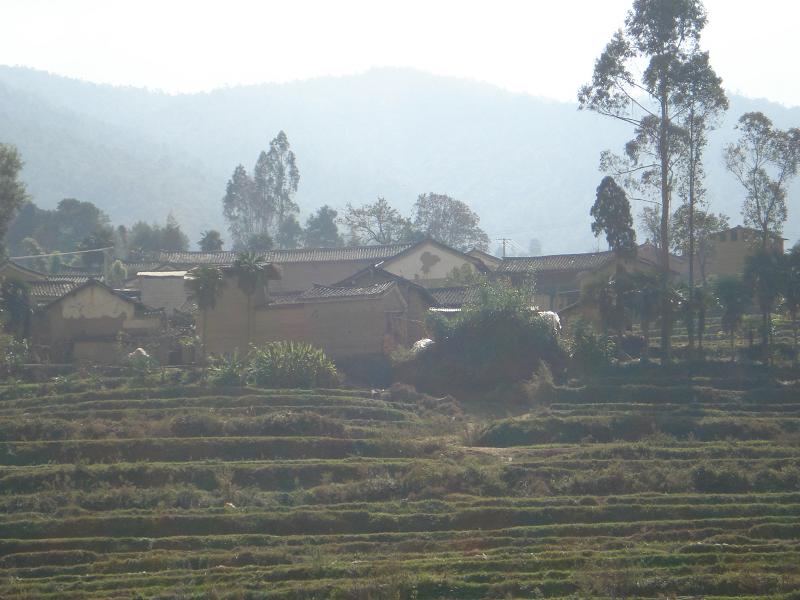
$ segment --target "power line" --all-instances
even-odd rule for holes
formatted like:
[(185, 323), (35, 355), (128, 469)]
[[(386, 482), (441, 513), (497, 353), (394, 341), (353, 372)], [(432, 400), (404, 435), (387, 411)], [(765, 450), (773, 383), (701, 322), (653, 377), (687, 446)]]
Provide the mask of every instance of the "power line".
[(112, 250), (115, 248), (112, 246), (108, 247), (80, 251), (60, 252), (34, 255), (26, 256), (21, 256), (9, 257), (9, 260), (14, 260), (29, 259), (45, 257), (60, 256), (83, 254), (88, 253), (95, 252), (99, 252), (108, 250)]

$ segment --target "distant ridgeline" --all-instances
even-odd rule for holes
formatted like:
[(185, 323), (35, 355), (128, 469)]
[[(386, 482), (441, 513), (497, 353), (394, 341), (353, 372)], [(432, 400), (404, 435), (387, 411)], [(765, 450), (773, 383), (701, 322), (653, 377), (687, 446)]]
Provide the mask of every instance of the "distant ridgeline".
[[(538, 237), (545, 254), (586, 251), (597, 247), (590, 231), (588, 214), (600, 176), (596, 167), (602, 149), (620, 150), (630, 134), (625, 127), (576, 110), (574, 105), (504, 92), (488, 85), (397, 69), (374, 70), (361, 75), (282, 84), (231, 88), (204, 94), (170, 96), (149, 91), (90, 84), (30, 70), (4, 67), (0, 71), (0, 140), (17, 145), (26, 163), (23, 176), (36, 203), (50, 209), (63, 197), (95, 202), (115, 223), (164, 222), (170, 211), (193, 241), (204, 228), (224, 230), (221, 201), (229, 175), (237, 164), (250, 162), (278, 130), (285, 130), (296, 153), (301, 176), (297, 198), (303, 217), (325, 203), (339, 210), (348, 202), (363, 204), (381, 195), (406, 213), (420, 192), (433, 190), (465, 200), (482, 218), (481, 224), (493, 238), (504, 236), (524, 245)], [(733, 123), (745, 110), (762, 110), (781, 128), (800, 124), (800, 109), (734, 96), (720, 131), (713, 134), (706, 157), (710, 207), (738, 221), (743, 194), (721, 160), (721, 145), (734, 139)], [(786, 235), (792, 245), (800, 231), (800, 214), (791, 203)]]

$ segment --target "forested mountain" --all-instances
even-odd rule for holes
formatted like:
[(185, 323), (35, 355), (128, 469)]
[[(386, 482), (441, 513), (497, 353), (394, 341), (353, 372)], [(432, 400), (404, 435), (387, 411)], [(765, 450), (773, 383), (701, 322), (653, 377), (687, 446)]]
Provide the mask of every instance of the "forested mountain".
[[(304, 215), (326, 203), (340, 209), (348, 202), (360, 204), (381, 195), (406, 212), (421, 192), (447, 193), (472, 205), (492, 238), (507, 236), (526, 247), (532, 237), (540, 238), (544, 253), (590, 250), (597, 245), (589, 229), (589, 212), (599, 180), (598, 161), (602, 149), (620, 150), (630, 134), (626, 127), (598, 116), (577, 111), (575, 105), (506, 92), (489, 85), (398, 69), (374, 70), (361, 75), (221, 89), (208, 93), (177, 95), (92, 84), (26, 69), (0, 67), (0, 141), (17, 144), (26, 162), (23, 177), (37, 204), (48, 209), (67, 196), (92, 201), (108, 213), (114, 223), (131, 223), (140, 219), (162, 222), (171, 211), (194, 241), (204, 228), (225, 229), (220, 205), (228, 177), (240, 161), (250, 170), (258, 154), (281, 128), (287, 133), (302, 173), (297, 198)], [(733, 123), (745, 111), (762, 110), (781, 127), (800, 125), (800, 108), (789, 109), (774, 103), (733, 97), (723, 128), (714, 134), (707, 158), (708, 186), (713, 210), (725, 212), (738, 224), (742, 193), (722, 165), (721, 146), (734, 138)], [(786, 235), (793, 243), (800, 234), (799, 188), (796, 184), (790, 197)]]

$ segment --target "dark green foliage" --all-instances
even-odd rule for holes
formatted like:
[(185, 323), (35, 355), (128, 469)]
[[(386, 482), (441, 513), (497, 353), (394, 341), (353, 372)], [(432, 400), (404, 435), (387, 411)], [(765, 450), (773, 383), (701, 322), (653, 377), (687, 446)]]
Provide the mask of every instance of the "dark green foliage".
[(322, 247), (338, 247), (344, 245), (344, 241), (338, 230), (337, 222), (338, 212), (327, 205), (324, 205), (318, 209), (316, 213), (309, 215), (306, 224), (304, 235), (304, 245), (309, 248)]
[(775, 251), (759, 249), (759, 251), (747, 257), (745, 265), (744, 280), (750, 292), (749, 296), (755, 298), (762, 314), (762, 323), (761, 328), (763, 357), (769, 361), (770, 353), (769, 349), (771, 333), (770, 328), (770, 317), (782, 292), (787, 276), (784, 257)]
[(338, 374), (335, 366), (322, 351), (308, 344), (291, 342), (274, 342), (252, 350), (248, 360), (247, 377), (254, 385), (273, 388), (332, 388), (338, 385)]
[(202, 266), (194, 269), (188, 274), (185, 281), (189, 299), (196, 304), (202, 315), (201, 329), (203, 345), (203, 362), (207, 360), (205, 343), (207, 324), (207, 312), (215, 307), (218, 299), (226, 285), (222, 272), (217, 268), (209, 266)]
[(605, 335), (601, 335), (594, 331), (589, 323), (580, 320), (573, 328), (570, 346), (570, 356), (574, 368), (580, 373), (585, 375), (599, 373), (611, 366), (616, 354), (616, 345), (612, 339)]
[(17, 212), (23, 205), (27, 198), (25, 184), (18, 178), (23, 164), (16, 147), (6, 144), (0, 144), (0, 240), (3, 244), (2, 249), (5, 253), (6, 243), (5, 238), (9, 225)]
[(189, 242), (188, 238), (182, 231), (180, 226), (172, 215), (169, 215), (164, 226), (155, 223), (151, 224), (141, 221), (133, 224), (127, 237), (128, 247), (130, 251), (135, 253), (165, 251), (183, 251), (188, 250)]
[(500, 283), (482, 285), (479, 289), (477, 302), (464, 307), (460, 316), (452, 322), (440, 320), (433, 322), (431, 327), (435, 343), (418, 353), (408, 364), (401, 367), (402, 376), (422, 389), (440, 392), (455, 389), (488, 389), (529, 378), (537, 369), (542, 360), (561, 370), (564, 357), (554, 324), (534, 310), (532, 293)]
[(735, 335), (741, 324), (744, 315), (750, 302), (750, 291), (745, 283), (741, 279), (734, 277), (722, 277), (714, 284), (714, 292), (716, 299), (722, 310), (722, 329), (730, 335), (732, 348), (735, 341)]
[[(86, 268), (93, 270), (101, 269), (105, 263), (106, 257), (112, 253), (114, 245), (113, 230), (109, 227), (104, 227), (94, 231), (84, 238), (78, 245), (76, 249), (85, 253), (80, 255), (82, 261)], [(85, 252), (91, 250), (98, 250), (91, 252)]]
[(283, 249), (293, 249), (301, 246), (304, 234), (302, 227), (295, 216), (296, 215), (290, 214), (282, 221), (278, 228), (276, 235), (277, 247)]
[(202, 234), (198, 244), (200, 250), (206, 252), (215, 252), (223, 250), (223, 241), (220, 232), (216, 230), (205, 230)]
[(0, 313), (2, 317), (4, 330), (13, 335), (16, 340), (20, 341), (29, 337), (33, 310), (33, 306), (30, 299), (28, 287), (26, 283), (20, 280), (12, 278), (6, 278), (0, 284)]
[(100, 231), (108, 228), (110, 223), (107, 215), (91, 202), (84, 202), (73, 199), (65, 199), (60, 201), (54, 210), (39, 209), (33, 202), (27, 202), (22, 206), (9, 227), (7, 242), (13, 255), (32, 255), (23, 243), (26, 238), (34, 238), (42, 249), (51, 252), (68, 252), (77, 249), (80, 243), (95, 231)]
[(589, 214), (594, 218), (590, 228), (596, 237), (604, 233), (610, 249), (620, 256), (636, 252), (636, 238), (630, 208), (630, 203), (624, 190), (618, 186), (612, 177), (606, 175), (597, 189), (595, 202)]

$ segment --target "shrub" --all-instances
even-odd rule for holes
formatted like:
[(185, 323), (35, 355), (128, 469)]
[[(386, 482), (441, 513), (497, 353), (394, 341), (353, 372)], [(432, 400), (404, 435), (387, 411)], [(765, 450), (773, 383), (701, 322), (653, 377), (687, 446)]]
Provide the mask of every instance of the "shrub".
[(253, 350), (247, 368), (247, 379), (257, 386), (284, 388), (329, 388), (338, 386), (339, 377), (335, 366), (323, 351), (308, 344), (292, 342), (274, 342)]
[(244, 382), (244, 374), (245, 366), (239, 357), (235, 352), (232, 356), (224, 357), (212, 357), (210, 368), (210, 380), (212, 384), (220, 386), (241, 386)]
[(486, 285), (479, 288), (477, 301), (464, 307), (461, 314), (455, 321), (449, 322), (434, 317), (427, 325), (436, 342), (417, 353), (416, 357), (398, 369), (405, 382), (416, 384), (419, 389), (438, 393), (451, 391), (455, 388), (474, 390), (491, 390), (502, 384), (509, 384), (528, 379), (543, 361), (558, 369), (563, 361), (563, 352), (559, 344), (557, 331), (549, 319), (532, 310), (533, 302), (531, 292), (500, 284)]
[(570, 354), (574, 367), (583, 374), (600, 372), (611, 366), (617, 349), (612, 339), (606, 336), (597, 334), (589, 323), (579, 320), (574, 327), (571, 343)]

